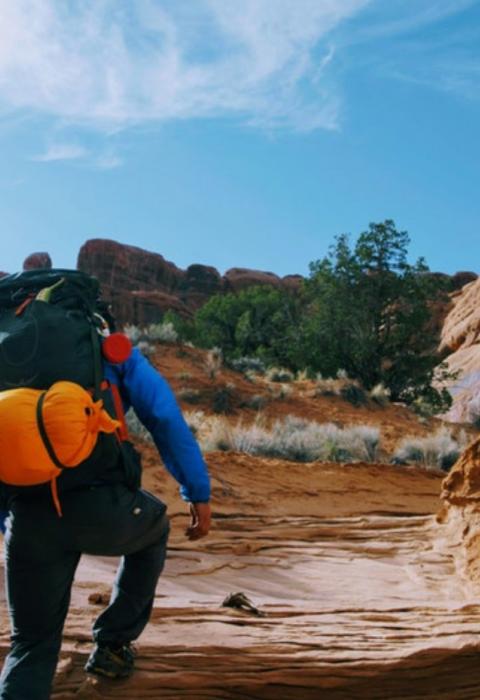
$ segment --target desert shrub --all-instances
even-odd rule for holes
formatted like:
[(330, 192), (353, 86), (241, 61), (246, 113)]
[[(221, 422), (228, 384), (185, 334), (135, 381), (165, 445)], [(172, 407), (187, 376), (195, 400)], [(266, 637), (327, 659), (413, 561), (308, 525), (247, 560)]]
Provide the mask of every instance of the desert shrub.
[(366, 457), (365, 461), (374, 462), (377, 460), (380, 443), (380, 432), (378, 428), (371, 426), (353, 426), (348, 429), (348, 436), (353, 440), (358, 440), (364, 446)]
[(192, 342), (194, 335), (194, 324), (191, 320), (183, 318), (170, 309), (163, 315), (162, 324), (164, 325), (168, 324), (172, 326), (177, 336), (177, 341), (171, 341), (176, 342), (178, 341), (190, 346), (193, 347)]
[(452, 402), (451, 395), (445, 390), (443, 390), (432, 396), (425, 394), (414, 399), (411, 403), (411, 407), (417, 415), (424, 419), (428, 419), (445, 412), (451, 407)]
[(373, 387), (369, 393), (370, 398), (375, 402), (381, 406), (384, 406), (388, 404), (390, 400), (390, 390), (381, 382)]
[(354, 426), (341, 429), (332, 423), (320, 424), (293, 416), (288, 416), (284, 419), (276, 421), (269, 429), (259, 421), (247, 426), (240, 423), (235, 426), (222, 429), (218, 426), (211, 430), (206, 443), (202, 442), (202, 447), (209, 449), (228, 449), (259, 456), (272, 457), (301, 462), (326, 461), (375, 461), (379, 444), (379, 429), (367, 426)]
[(463, 431), (457, 439), (454, 438), (450, 429), (442, 426), (435, 434), (424, 437), (407, 437), (400, 443), (395, 453), (392, 462), (399, 464), (409, 464), (414, 463), (422, 466), (426, 468), (436, 468), (448, 471), (457, 460), (467, 443), (467, 436)]
[(200, 438), (200, 446), (204, 452), (217, 451), (231, 451), (235, 449), (233, 445), (232, 435), (232, 431), (226, 419), (216, 417), (209, 422), (208, 432)]
[(241, 407), (254, 409), (258, 411), (263, 409), (267, 403), (267, 398), (259, 394), (256, 394), (246, 399), (242, 402)]
[(258, 374), (264, 374), (266, 369), (264, 363), (261, 359), (257, 357), (245, 356), (233, 359), (229, 362), (230, 367), (234, 370), (243, 373), (250, 372)]
[(178, 336), (172, 324), (168, 322), (164, 322), (151, 324), (144, 328), (141, 328), (133, 324), (128, 324), (124, 326), (123, 331), (131, 341), (133, 345), (139, 346), (143, 342), (147, 343), (150, 341), (165, 343), (173, 343), (177, 342)]
[(125, 419), (128, 431), (132, 435), (140, 438), (146, 441), (151, 442), (153, 441), (150, 433), (144, 426), (141, 422), (133, 409), (131, 407), (125, 415)]
[(201, 392), (197, 389), (190, 388), (187, 387), (180, 389), (177, 393), (178, 398), (186, 402), (193, 404), (199, 403), (202, 399)]
[(141, 341), (137, 342), (136, 346), (142, 353), (144, 355), (148, 357), (152, 355), (155, 351), (155, 346), (150, 343), (146, 340), (139, 340)]
[(293, 388), (287, 384), (282, 384), (277, 387), (269, 387), (269, 392), (271, 399), (276, 400), (282, 400), (287, 398), (293, 394)]
[(350, 381), (340, 388), (340, 396), (345, 400), (357, 407), (363, 405), (367, 404), (367, 395), (364, 389), (356, 383)]
[(232, 412), (235, 393), (231, 386), (226, 385), (226, 386), (218, 388), (214, 393), (212, 399), (212, 410), (216, 413), (220, 413), (227, 414)]
[(142, 337), (143, 333), (141, 329), (137, 326), (133, 324), (126, 324), (123, 328), (123, 333), (129, 338), (133, 345), (136, 345)]
[(204, 428), (206, 421), (205, 413), (199, 409), (195, 411), (185, 411), (183, 415), (187, 424), (195, 436), (199, 434), (202, 429)]
[(318, 373), (315, 385), (314, 394), (315, 397), (326, 396), (335, 396), (340, 395), (342, 384), (338, 379), (330, 378), (324, 378)]
[(223, 354), (221, 348), (215, 347), (208, 350), (205, 359), (205, 369), (210, 379), (214, 380), (223, 363)]
[(271, 367), (266, 371), (266, 380), (273, 382), (279, 382), (284, 383), (293, 381), (294, 377), (293, 373), (289, 370), (285, 368)]
[(173, 323), (166, 321), (159, 323), (151, 323), (145, 330), (145, 338), (162, 343), (176, 343), (178, 340), (178, 334), (174, 327)]

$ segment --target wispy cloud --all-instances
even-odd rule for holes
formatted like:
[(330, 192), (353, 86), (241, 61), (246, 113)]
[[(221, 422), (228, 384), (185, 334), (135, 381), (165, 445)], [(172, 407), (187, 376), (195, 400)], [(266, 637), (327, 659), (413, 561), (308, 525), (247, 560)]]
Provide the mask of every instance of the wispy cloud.
[(270, 128), (285, 127), (300, 130), (338, 127), (340, 97), (327, 73), (334, 53), (330, 33), (368, 6), (371, 0), (200, 0), (183, 4), (170, 0), (86, 0), (82, 2), (58, 3), (53, 0), (16, 0), (0, 3), (0, 107), (30, 110), (78, 123), (84, 123), (103, 128), (155, 121), (204, 117), (232, 116), (248, 123)]
[[(474, 93), (478, 85), (478, 63), (469, 57), (451, 63), (448, 54), (430, 55), (421, 75), (413, 61), (420, 63), (425, 53), (394, 52), (405, 38), (478, 4), (478, 0), (290, 0), (123, 0), (86, 0), (64, 3), (53, 0), (17, 0), (0, 3), (0, 119), (14, 110), (21, 113), (49, 115), (68, 124), (82, 124), (106, 131), (131, 125), (197, 118), (232, 117), (239, 122), (267, 129), (287, 129), (301, 131), (338, 128), (342, 111), (342, 91), (338, 68), (345, 70), (344, 52), (356, 51), (355, 60), (383, 63), (393, 77), (433, 81), (447, 73), (438, 83), (445, 89)], [(67, 149), (45, 154), (44, 160), (78, 159), (83, 156)], [(111, 168), (120, 165), (118, 157), (97, 159), (97, 167)], [(384, 40), (382, 51), (376, 51), (376, 42)]]
[(466, 99), (480, 99), (480, 25), (478, 21), (480, 16), (478, 0), (389, 0), (388, 4), (380, 0), (374, 0), (361, 15), (353, 19), (346, 33), (337, 33), (336, 40), (340, 51), (348, 47), (358, 64), (388, 78), (412, 83), (434, 90), (454, 93)]
[(92, 148), (88, 149), (75, 143), (50, 143), (44, 152), (32, 157), (31, 160), (38, 162), (45, 163), (72, 161), (79, 162), (86, 167), (101, 170), (111, 170), (119, 168), (123, 165), (123, 159), (111, 149), (104, 150), (103, 152), (98, 152), (98, 149)]
[(62, 144), (57, 143), (49, 146), (44, 153), (34, 156), (32, 160), (40, 162), (65, 161), (84, 159), (89, 155), (88, 151), (82, 146), (75, 144), (62, 143)]
[(117, 155), (112, 153), (108, 153), (100, 156), (95, 159), (93, 164), (97, 169), (102, 170), (111, 170), (119, 168), (123, 165), (123, 159)]

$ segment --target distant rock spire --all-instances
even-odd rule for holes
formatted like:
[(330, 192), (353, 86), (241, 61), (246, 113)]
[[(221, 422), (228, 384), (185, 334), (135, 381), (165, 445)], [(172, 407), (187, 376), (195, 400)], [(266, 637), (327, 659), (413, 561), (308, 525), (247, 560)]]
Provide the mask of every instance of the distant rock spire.
[(37, 252), (33, 253), (26, 258), (23, 263), (23, 269), (24, 271), (36, 269), (52, 269), (52, 262), (50, 256), (47, 252)]

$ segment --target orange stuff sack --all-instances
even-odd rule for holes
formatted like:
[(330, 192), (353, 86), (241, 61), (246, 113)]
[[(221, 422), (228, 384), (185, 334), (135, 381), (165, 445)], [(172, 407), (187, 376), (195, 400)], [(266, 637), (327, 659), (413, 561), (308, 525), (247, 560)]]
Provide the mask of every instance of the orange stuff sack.
[(65, 468), (77, 466), (92, 454), (99, 432), (113, 433), (121, 425), (104, 410), (102, 401), (94, 401), (88, 392), (79, 385), (71, 382), (58, 381), (47, 391), (25, 388), (0, 391), (0, 481), (15, 486), (29, 486), (54, 481), (61, 472), (55, 462)]

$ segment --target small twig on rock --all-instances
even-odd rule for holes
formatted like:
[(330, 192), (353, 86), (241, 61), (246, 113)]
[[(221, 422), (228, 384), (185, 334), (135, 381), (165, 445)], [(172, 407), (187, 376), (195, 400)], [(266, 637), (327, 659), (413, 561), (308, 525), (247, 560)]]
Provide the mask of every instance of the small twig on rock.
[(225, 599), (222, 604), (223, 607), (230, 607), (236, 609), (258, 616), (265, 616), (265, 613), (254, 606), (251, 600), (242, 592), (236, 592), (228, 595)]

